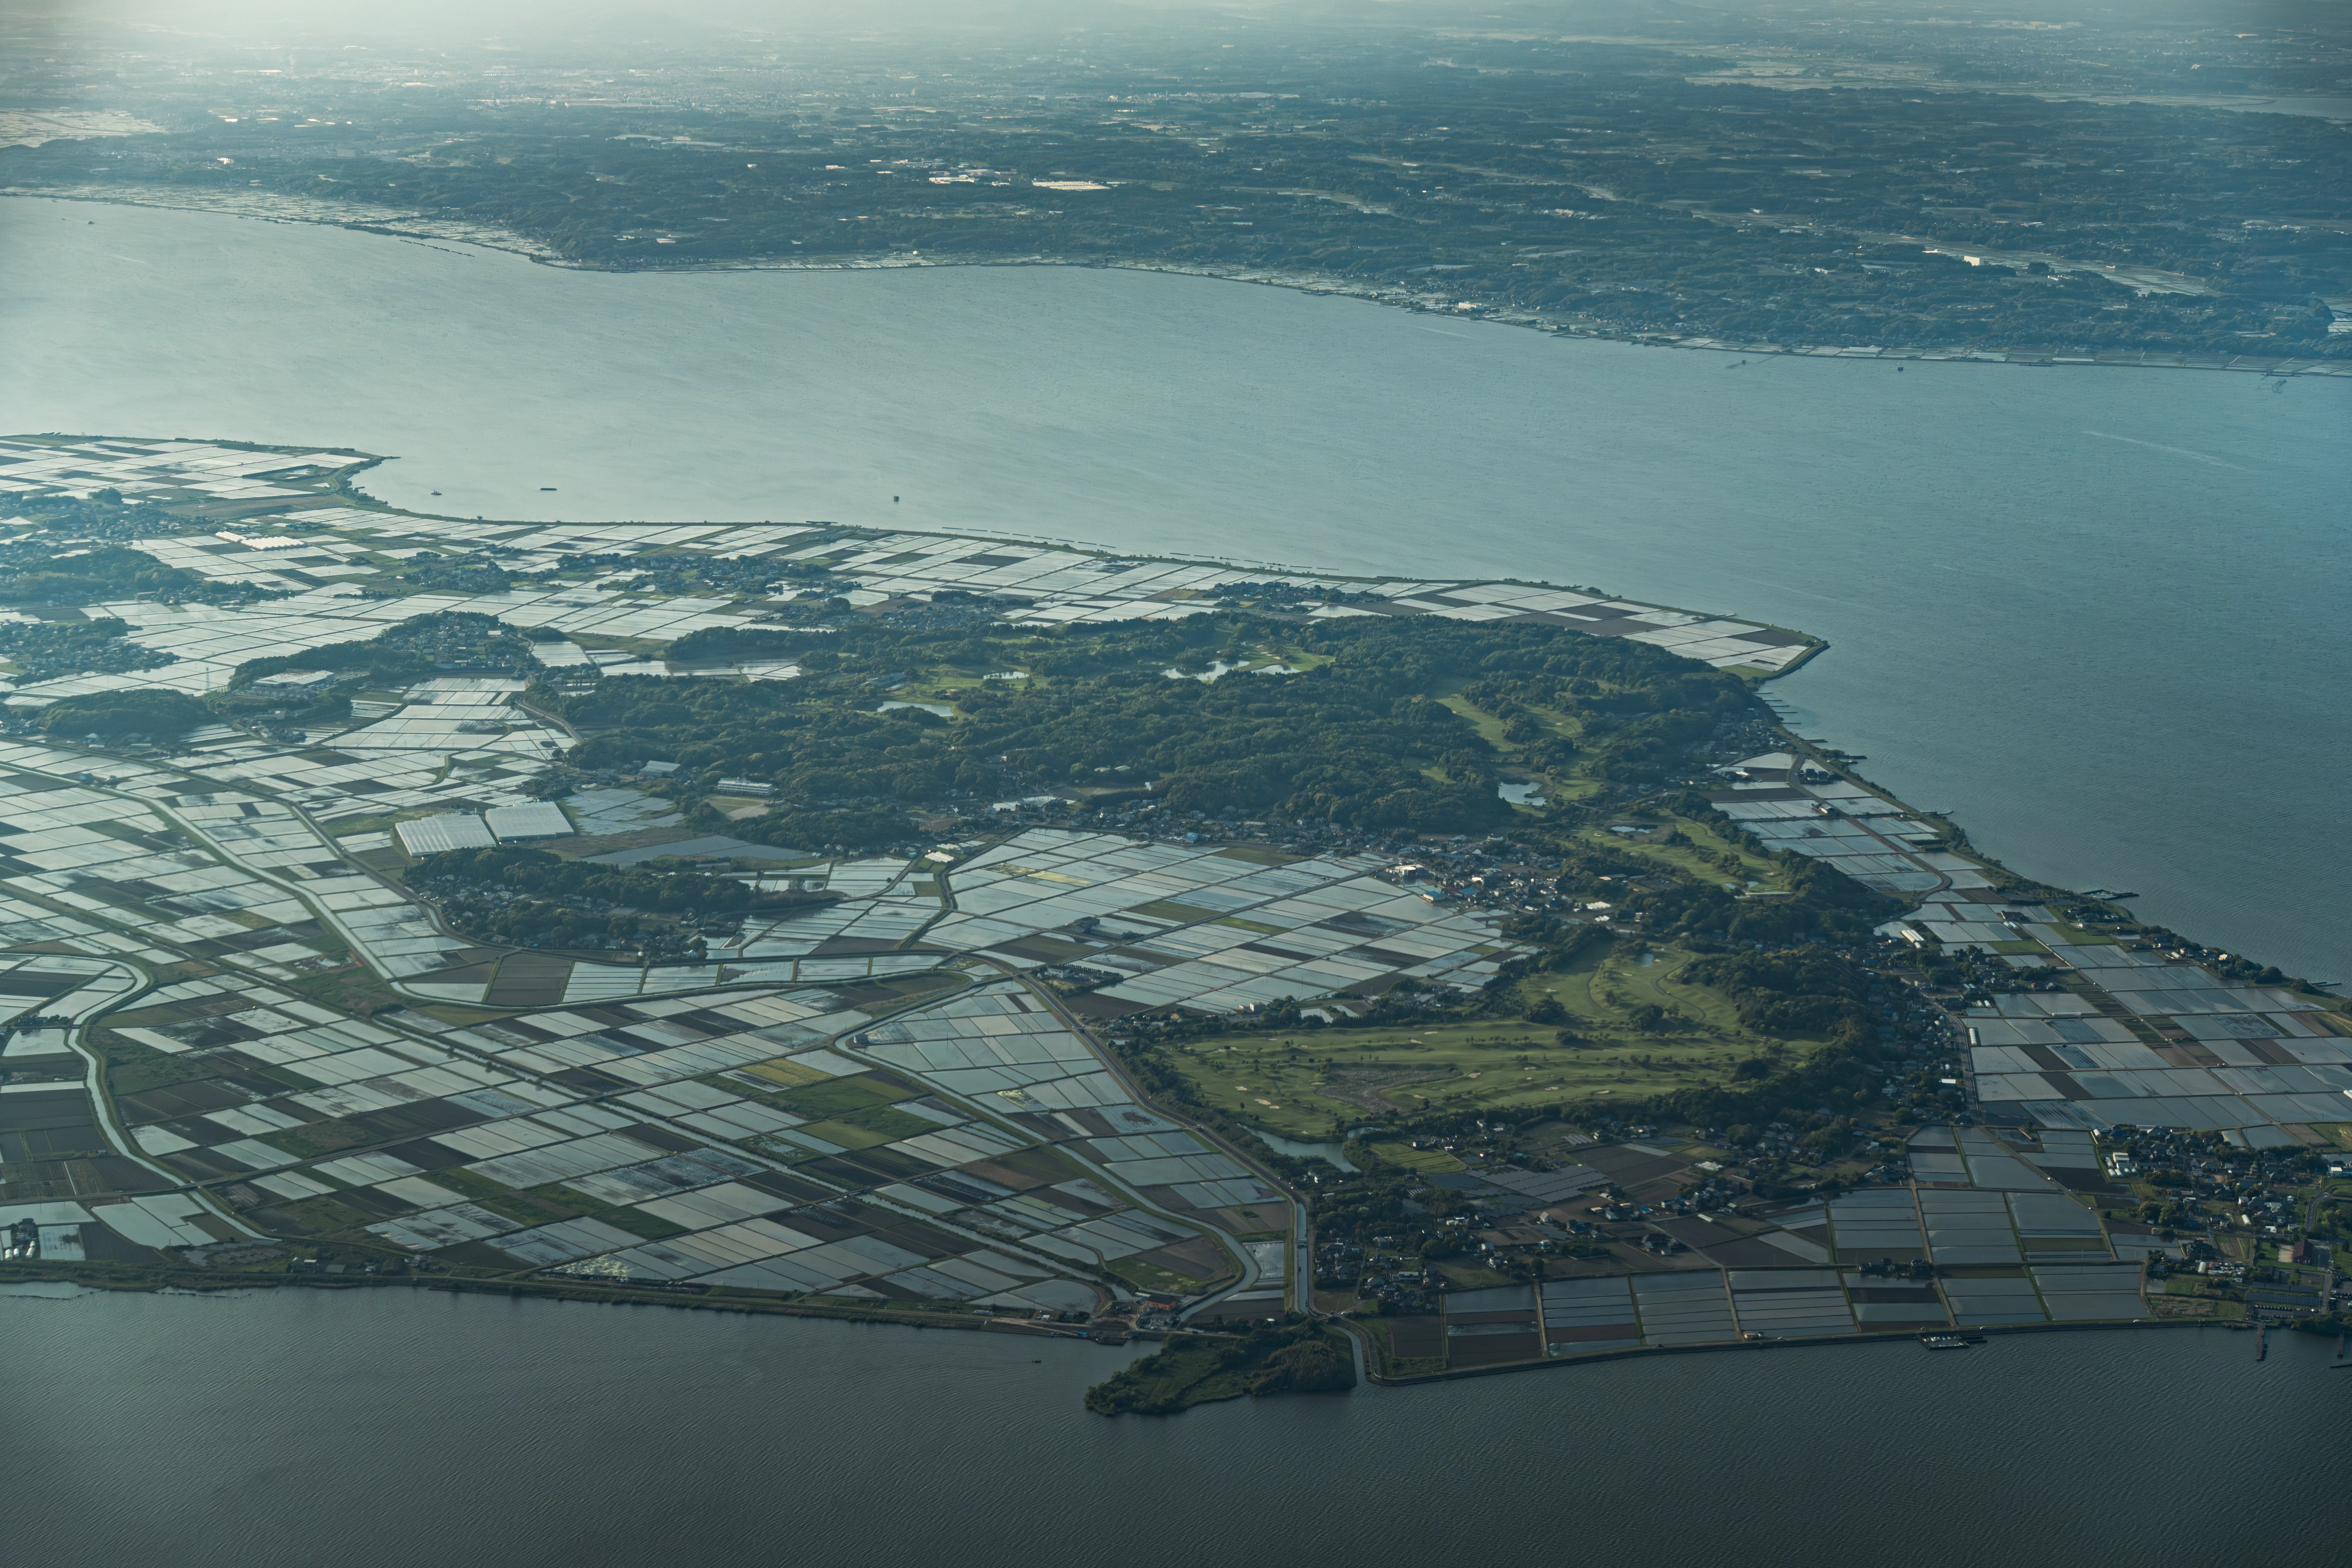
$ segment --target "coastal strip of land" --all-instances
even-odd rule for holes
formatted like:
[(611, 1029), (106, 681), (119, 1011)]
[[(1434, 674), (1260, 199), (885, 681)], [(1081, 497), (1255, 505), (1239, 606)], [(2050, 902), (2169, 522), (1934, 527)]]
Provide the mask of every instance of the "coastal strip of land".
[(175, 189), (141, 191), (109, 185), (82, 188), (0, 188), (0, 197), (80, 202), (222, 214), (263, 221), (304, 223), (420, 241), (455, 244), (520, 256), (537, 264), (589, 271), (798, 272), (961, 267), (1071, 267), (1156, 272), (1260, 285), (1571, 337), (1738, 354), (2048, 366), (2067, 365), (2224, 371), (2269, 376), (2352, 376), (2352, 362), (2267, 354), (2149, 348), (2001, 348), (1774, 342), (1652, 330), (1624, 330), (1570, 313), (1466, 300), (1444, 289), (1402, 288), (1307, 269), (1040, 255), (1028, 257), (900, 251), (821, 258), (736, 260), (666, 265), (592, 263), (563, 257), (525, 236), (473, 221), (396, 208), (354, 214), (350, 205), (273, 193), (198, 193)]

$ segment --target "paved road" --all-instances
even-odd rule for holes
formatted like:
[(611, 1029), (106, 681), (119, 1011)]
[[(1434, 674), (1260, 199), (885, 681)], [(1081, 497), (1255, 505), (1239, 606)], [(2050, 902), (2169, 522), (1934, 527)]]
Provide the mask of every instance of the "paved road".
[[(1280, 1178), (1213, 1133), (1150, 1099), (1113, 1052), (1097, 1044), (1096, 1055), (1139, 1105), (1150, 1106), (1217, 1150), (1229, 1155), (1284, 1196), (1296, 1215), (1300, 1252), (1290, 1271), (1292, 1281), (1286, 1300), (1297, 1301), (1305, 1310), (1311, 1310), (1311, 1277), (1304, 1263), (1310, 1257), (1311, 1235), (1306, 1205)], [(1093, 1040), (1091, 1030), (1065, 1006), (1060, 996), (1011, 965), (980, 953), (973, 955), (1021, 984), (1066, 1026), (1085, 1039)], [(1180, 1315), (1186, 1321), (1217, 1301), (1262, 1282), (1256, 1261), (1223, 1227), (1208, 1226), (1241, 1263), (1242, 1278), (1234, 1284), (1204, 1299)], [(1200, 1224), (1171, 1214), (1163, 1216)], [(1140, 1206), (1165, 1214), (1145, 1202)]]

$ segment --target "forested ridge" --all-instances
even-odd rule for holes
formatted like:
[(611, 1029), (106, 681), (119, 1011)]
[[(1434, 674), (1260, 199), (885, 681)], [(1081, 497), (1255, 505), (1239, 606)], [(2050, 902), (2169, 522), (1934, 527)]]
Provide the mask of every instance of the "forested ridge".
[[(793, 681), (623, 677), (537, 700), (586, 737), (567, 761), (591, 770), (656, 760), (679, 764), (672, 792), (707, 795), (725, 777), (772, 787), (769, 827), (832, 842), (882, 807), (1080, 789), (1139, 797), (1174, 811), (1327, 822), (1348, 828), (1476, 832), (1515, 820), (1496, 791), (1505, 752), (1449, 697), (1537, 743), (1509, 747), (1519, 766), (1564, 767), (1581, 758), (1591, 775), (1633, 784), (1655, 781), (1678, 752), (1752, 702), (1743, 681), (1647, 645), (1537, 625), (1475, 627), (1433, 617), (1372, 616), (1292, 626), (1232, 613), (1135, 626), (908, 632), (884, 626), (698, 634), (672, 646), (671, 658), (794, 657), (805, 673)], [(1236, 670), (1213, 681), (1193, 679), (1180, 667), (1263, 655), (1270, 637), (1297, 662), (1287, 674)], [(877, 710), (886, 691), (918, 680), (955, 682), (950, 717), (912, 705)], [(1034, 679), (985, 679), (1013, 666)]]

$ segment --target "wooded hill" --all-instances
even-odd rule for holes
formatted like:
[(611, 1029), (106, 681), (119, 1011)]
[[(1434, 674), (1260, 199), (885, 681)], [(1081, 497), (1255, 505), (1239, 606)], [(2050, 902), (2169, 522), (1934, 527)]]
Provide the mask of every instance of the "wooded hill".
[[(922, 631), (855, 624), (841, 630), (698, 633), (671, 647), (672, 660), (791, 656), (806, 673), (791, 682), (622, 676), (575, 694), (546, 689), (540, 700), (588, 737), (568, 760), (589, 769), (660, 759), (681, 765), (670, 789), (685, 798), (709, 793), (722, 776), (772, 785), (772, 814), (749, 825), (821, 844), (905, 838), (905, 807), (1085, 787), (1184, 811), (1428, 832), (1475, 833), (1518, 820), (1496, 793), (1502, 753), (1451, 698), (1518, 733), (1545, 737), (1531, 753), (1537, 766), (1564, 767), (1580, 757), (1594, 775), (1634, 784), (1656, 779), (1677, 754), (1752, 700), (1743, 681), (1648, 645), (1537, 626), (1472, 626), (1436, 618), (1373, 616), (1296, 626), (1221, 612), (1171, 624)], [(1230, 673), (1213, 682), (1168, 673), (1217, 658), (1262, 658), (1271, 635), (1297, 673)], [(955, 686), (951, 718), (912, 706), (877, 710), (889, 690), (919, 679)], [(1016, 681), (977, 679), (1011, 668), (1038, 678)]]

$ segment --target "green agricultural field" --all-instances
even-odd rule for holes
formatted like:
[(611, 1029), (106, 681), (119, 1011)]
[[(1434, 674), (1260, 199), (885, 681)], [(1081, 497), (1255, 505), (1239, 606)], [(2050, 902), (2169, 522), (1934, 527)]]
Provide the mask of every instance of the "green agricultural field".
[(1105, 1266), (1109, 1270), (1142, 1290), (1178, 1293), (1189, 1293), (1203, 1289), (1209, 1282), (1132, 1257), (1115, 1260)]
[(1496, 1270), (1462, 1262), (1449, 1260), (1438, 1262), (1434, 1268), (1454, 1289), (1487, 1289), (1512, 1283), (1513, 1277)]
[(1636, 1100), (1677, 1089), (1727, 1082), (1738, 1063), (1777, 1050), (1797, 1058), (1818, 1047), (1818, 1042), (1772, 1040), (1742, 1026), (1729, 1000), (1715, 990), (1676, 979), (1696, 954), (1665, 946), (1646, 963), (1626, 955), (1589, 958), (1568, 971), (1538, 973), (1520, 983), (1522, 1007), (1556, 1000), (1567, 1016), (1554, 1024), (1507, 1018), (1406, 1026), (1216, 1034), (1173, 1046), (1167, 1056), (1204, 1101), (1279, 1134), (1326, 1137), (1335, 1125), (1397, 1109), (1484, 1110), (1579, 1100)]
[(1379, 1142), (1371, 1146), (1384, 1162), (1423, 1174), (1436, 1174), (1458, 1172), (1465, 1168), (1461, 1161), (1444, 1151), (1416, 1149), (1404, 1142)]
[[(1750, 893), (1787, 892), (1790, 889), (1786, 868), (1751, 847), (1737, 844), (1707, 825), (1678, 817), (1656, 825), (1647, 833), (1619, 834), (1601, 826), (1585, 829), (1578, 836), (1610, 849), (1659, 862), (1705, 882), (1745, 884)], [(1650, 826), (1633, 819), (1630, 826)], [(1669, 841), (1677, 835), (1685, 843)], [(1738, 868), (1725, 863), (1727, 858)]]

